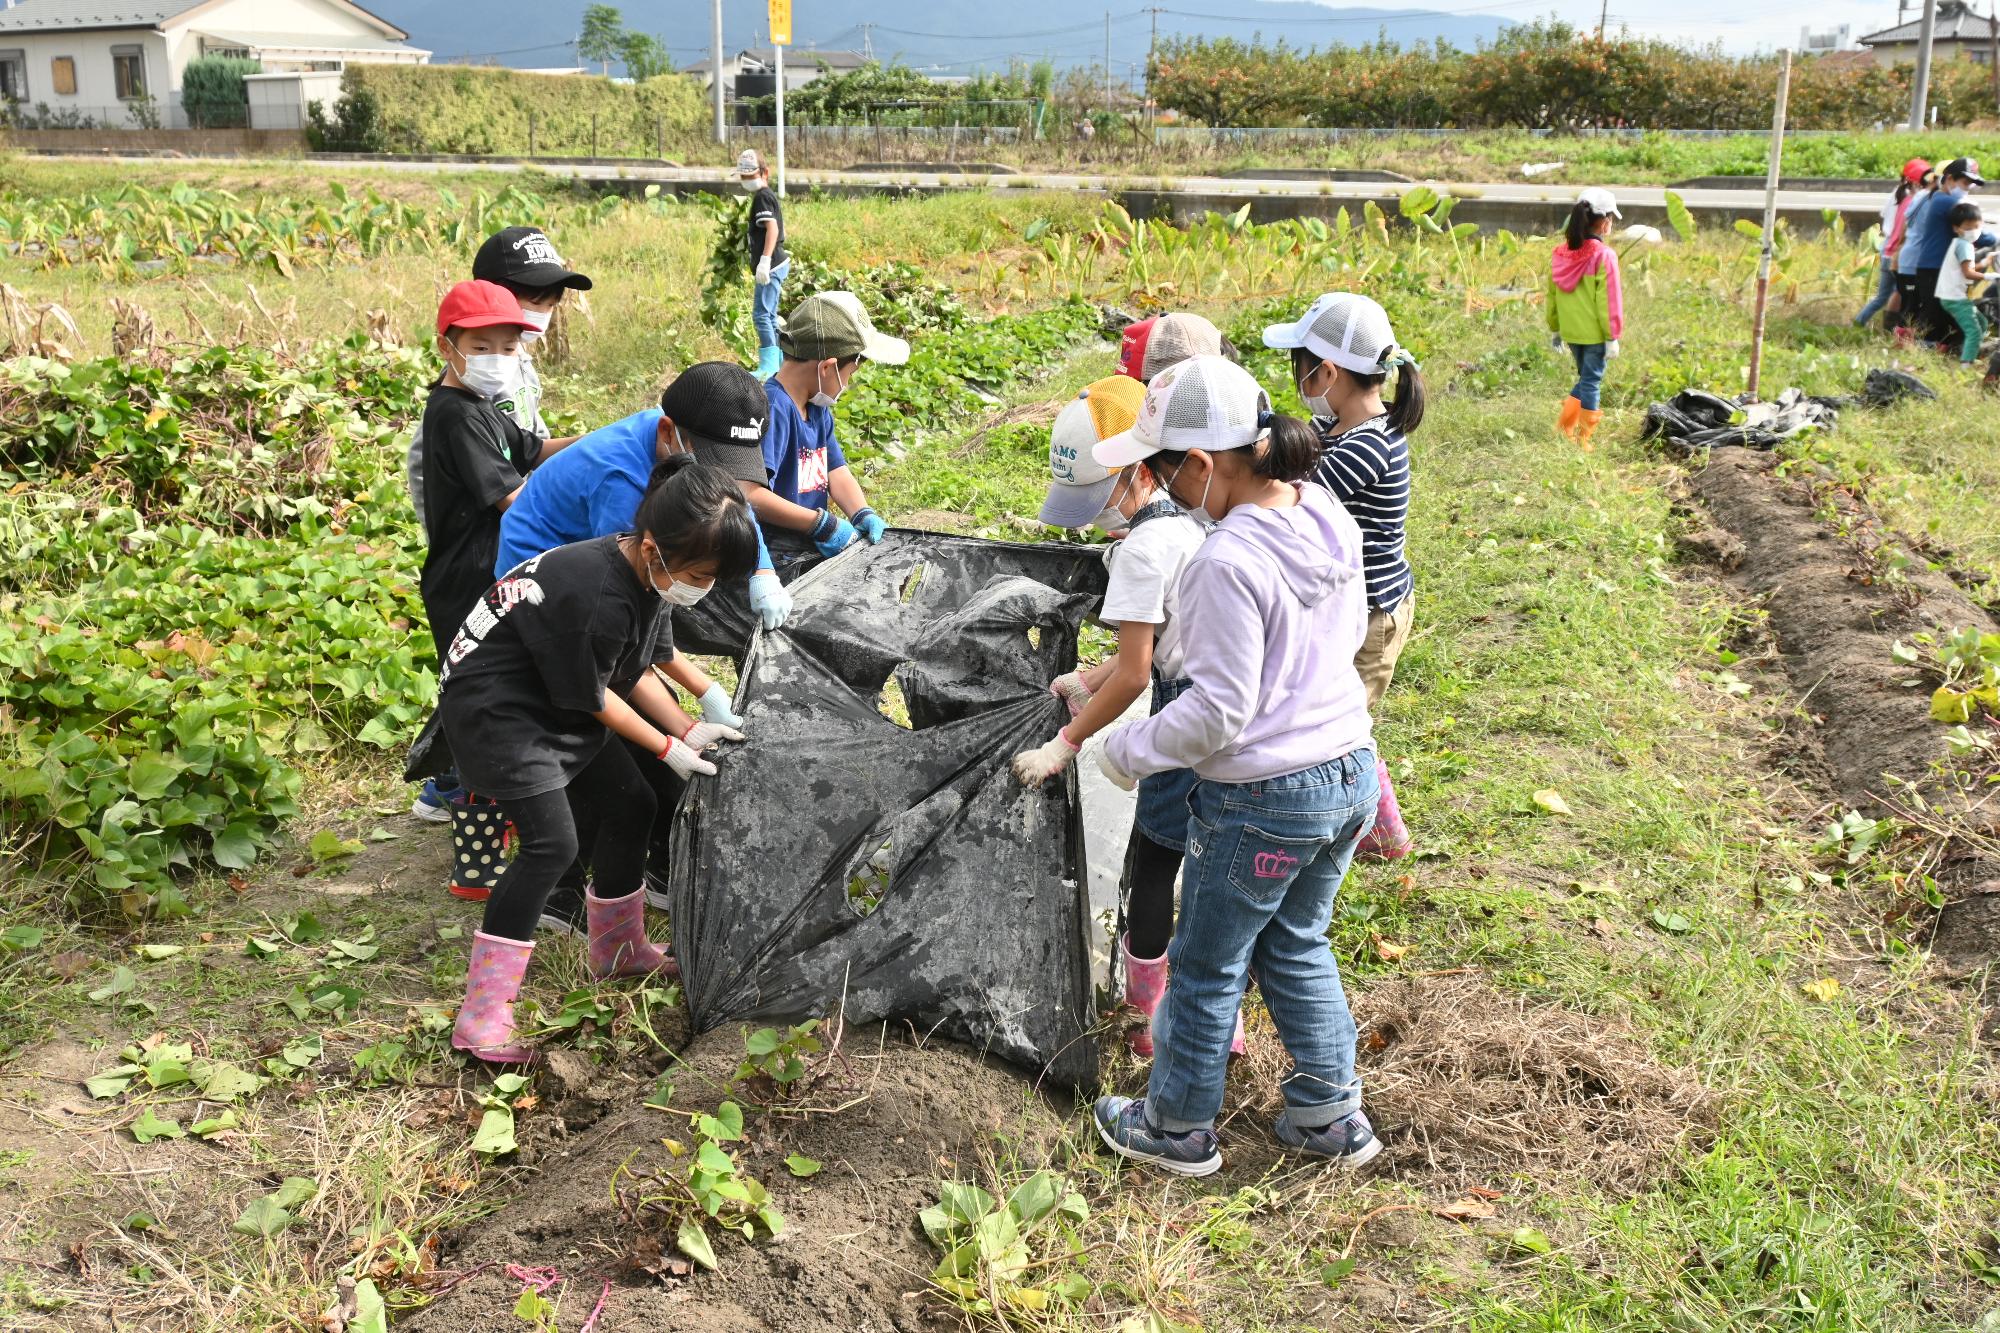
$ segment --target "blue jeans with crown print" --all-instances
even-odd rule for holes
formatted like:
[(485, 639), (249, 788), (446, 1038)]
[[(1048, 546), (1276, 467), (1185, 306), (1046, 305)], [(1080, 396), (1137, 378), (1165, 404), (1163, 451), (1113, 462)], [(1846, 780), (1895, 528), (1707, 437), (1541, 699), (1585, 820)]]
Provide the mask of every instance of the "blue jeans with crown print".
[(1333, 901), (1360, 838), (1372, 824), (1379, 797), (1375, 751), (1365, 747), (1300, 772), (1259, 782), (1235, 784), (1200, 781), (1194, 789), (1183, 870), (1180, 916), (1169, 952), (1169, 985), (1154, 1022), (1155, 1053), (1146, 1100), (1146, 1119), (1157, 1129), (1175, 1133), (1212, 1128), (1221, 1106), (1235, 1014), (1252, 971), (1293, 1066), (1281, 1084), (1289, 1123), (1302, 1129), (1322, 1128), (1360, 1109), (1360, 1088), (1354, 1065), (1356, 1032), (1327, 936)]

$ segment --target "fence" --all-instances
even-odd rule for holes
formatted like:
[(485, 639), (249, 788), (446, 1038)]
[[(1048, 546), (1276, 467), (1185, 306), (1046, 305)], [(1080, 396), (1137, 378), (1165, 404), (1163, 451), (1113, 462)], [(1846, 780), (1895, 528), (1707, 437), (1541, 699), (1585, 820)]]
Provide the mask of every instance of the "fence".
[(0, 103), (0, 130), (81, 130), (94, 131), (243, 129), (249, 126), (248, 107), (243, 104), (228, 107), (198, 106), (191, 112), (178, 103), (146, 97), (108, 106), (36, 103)]

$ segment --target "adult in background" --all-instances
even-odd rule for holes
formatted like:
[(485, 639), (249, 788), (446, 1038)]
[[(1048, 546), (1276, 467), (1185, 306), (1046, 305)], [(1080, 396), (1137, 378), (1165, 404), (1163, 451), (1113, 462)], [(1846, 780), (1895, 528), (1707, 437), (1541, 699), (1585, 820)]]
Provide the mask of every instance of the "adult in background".
[(1851, 322), (1857, 327), (1863, 327), (1877, 314), (1887, 308), (1900, 291), (1897, 268), (1897, 254), (1905, 235), (1904, 223), (1910, 210), (1925, 191), (1925, 183), (1931, 168), (1930, 163), (1919, 157), (1906, 162), (1896, 188), (1882, 209), (1880, 221), (1878, 280), (1876, 292)]
[(753, 270), (753, 321), (759, 344), (758, 379), (768, 379), (779, 370), (782, 362), (778, 336), (778, 315), (783, 283), (789, 272), (789, 255), (785, 248), (785, 227), (781, 204), (770, 182), (768, 167), (755, 149), (745, 149), (737, 160), (738, 187), (751, 197), (746, 234), (747, 247)]
[(1952, 160), (1939, 170), (1938, 188), (1911, 209), (1906, 219), (1906, 235), (1898, 263), (1899, 274), (1912, 277), (1914, 290), (1905, 287), (1906, 296), (1915, 299), (1915, 309), (1905, 309), (1905, 322), (1919, 340), (1934, 343), (1957, 342), (1957, 326), (1940, 308), (1936, 295), (1938, 276), (1955, 235), (1949, 219), (1953, 208), (1985, 183), (1975, 159), (1963, 157)]

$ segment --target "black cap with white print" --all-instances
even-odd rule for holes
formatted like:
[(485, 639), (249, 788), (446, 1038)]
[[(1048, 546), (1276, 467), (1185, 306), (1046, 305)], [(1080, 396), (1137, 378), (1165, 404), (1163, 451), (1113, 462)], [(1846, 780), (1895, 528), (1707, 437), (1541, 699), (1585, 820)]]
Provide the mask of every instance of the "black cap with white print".
[(563, 287), (586, 292), (593, 286), (591, 279), (569, 269), (546, 234), (538, 228), (519, 226), (507, 228), (486, 239), (478, 251), (473, 264), (474, 279), (532, 288)]

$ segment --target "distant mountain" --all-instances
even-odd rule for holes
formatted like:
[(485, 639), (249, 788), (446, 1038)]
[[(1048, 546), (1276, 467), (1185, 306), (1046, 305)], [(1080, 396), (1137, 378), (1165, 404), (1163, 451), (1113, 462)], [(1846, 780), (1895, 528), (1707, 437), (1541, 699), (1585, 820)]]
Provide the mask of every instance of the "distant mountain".
[[(806, 59), (811, 49), (872, 49), (876, 56), (951, 75), (1005, 69), (1011, 60), (1049, 59), (1060, 67), (1100, 65), (1106, 53), (1105, 11), (1060, 0), (830, 0), (796, 0), (794, 12), (795, 53)], [(1441, 40), (1467, 49), (1511, 26), (1507, 20), (1424, 11), (1332, 7), (1302, 0), (1202, 0), (1192, 11), (1158, 14), (1158, 36), (1187, 35), (1284, 40), (1295, 47), (1370, 44), (1381, 35), (1402, 46)], [(518, 67), (570, 65), (584, 0), (481, 0), (368, 0), (373, 11), (410, 31), (412, 44), (431, 50), (435, 60), (477, 58)], [(632, 0), (619, 6), (627, 27), (656, 34), (671, 48), (677, 67), (707, 56), (712, 12), (706, 0)], [(1121, 79), (1143, 71), (1155, 18), (1131, 0), (1120, 0), (1110, 9), (1110, 68)], [(724, 0), (725, 55), (767, 40), (767, 7), (759, 0)]]

